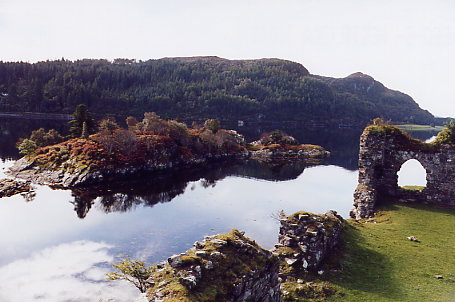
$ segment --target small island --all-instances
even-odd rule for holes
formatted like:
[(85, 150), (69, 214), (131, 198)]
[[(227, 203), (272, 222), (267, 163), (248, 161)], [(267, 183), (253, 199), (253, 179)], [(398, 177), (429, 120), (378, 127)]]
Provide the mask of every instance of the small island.
[[(57, 134), (40, 130), (33, 133), (30, 139), (24, 139), (18, 147), (26, 155), (15, 163), (8, 172), (9, 175), (36, 183), (65, 188), (90, 185), (125, 178), (137, 174), (195, 167), (214, 161), (253, 158), (294, 159), (320, 161), (330, 153), (321, 147), (312, 145), (299, 145), (295, 139), (277, 130), (269, 134), (265, 134), (259, 141), (247, 144), (243, 136), (233, 130), (220, 129), (219, 121), (210, 119), (201, 125), (194, 123), (190, 129), (186, 124), (173, 120), (164, 120), (154, 113), (145, 113), (143, 120), (139, 122), (133, 117), (127, 117), (127, 129), (119, 127), (117, 123), (110, 119), (104, 119), (99, 124), (99, 131), (95, 131), (94, 123), (83, 104), (76, 109), (71, 130), (73, 138), (54, 144)], [(41, 146), (34, 141), (47, 141)]]

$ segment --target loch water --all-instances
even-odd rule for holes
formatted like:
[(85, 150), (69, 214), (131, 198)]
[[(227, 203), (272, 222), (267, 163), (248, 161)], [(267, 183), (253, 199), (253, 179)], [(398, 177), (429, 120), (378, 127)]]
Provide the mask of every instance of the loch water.
[[(319, 144), (332, 152), (332, 156), (318, 166), (299, 162), (261, 162), (253, 160), (216, 163), (204, 167), (136, 177), (127, 181), (106, 184), (88, 189), (68, 190), (56, 190), (46, 186), (34, 185), (34, 193), (0, 199), (0, 302), (25, 301), (134, 301), (139, 294), (136, 288), (127, 282), (105, 281), (105, 273), (112, 270), (110, 263), (126, 256), (145, 261), (151, 264), (164, 260), (170, 255), (190, 249), (194, 241), (203, 239), (204, 235), (221, 233), (236, 228), (243, 231), (265, 248), (271, 248), (277, 240), (279, 226), (276, 214), (281, 210), (288, 214), (301, 210), (319, 213), (334, 209), (347, 218), (352, 205), (352, 194), (357, 183), (358, 140), (362, 130), (351, 128), (304, 128), (293, 125), (256, 126), (236, 128), (250, 141), (258, 139), (261, 133), (280, 128), (303, 143)], [(40, 127), (65, 130), (65, 123), (61, 121), (10, 119), (0, 119), (0, 178), (4, 177), (5, 170), (19, 158), (15, 145), (18, 138), (28, 136), (31, 131)], [(430, 132), (418, 132), (417, 137), (424, 140), (435, 134)]]

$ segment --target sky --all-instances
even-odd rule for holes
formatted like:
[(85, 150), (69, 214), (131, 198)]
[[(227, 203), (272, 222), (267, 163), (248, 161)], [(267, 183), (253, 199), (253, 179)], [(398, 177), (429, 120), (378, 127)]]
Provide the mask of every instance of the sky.
[(453, 78), (455, 67), (455, 1), (451, 0), (283, 0), (279, 1), (257, 0), (76, 0), (0, 0), (0, 60), (33, 62), (50, 59), (115, 58), (129, 58), (143, 60), (180, 56), (216, 56), (231, 59), (281, 58), (301, 63), (313, 74), (337, 77), (344, 77), (359, 71), (370, 75), (390, 88), (409, 94), (423, 108), (438, 116), (455, 116), (455, 82)]

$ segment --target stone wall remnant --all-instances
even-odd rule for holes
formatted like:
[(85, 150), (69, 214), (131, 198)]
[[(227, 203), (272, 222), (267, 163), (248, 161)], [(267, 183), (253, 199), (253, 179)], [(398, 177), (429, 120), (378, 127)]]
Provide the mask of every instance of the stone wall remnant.
[(253, 241), (244, 236), (243, 232), (233, 230), (225, 234), (206, 236), (203, 241), (194, 243), (194, 247), (186, 252), (169, 257), (168, 261), (157, 265), (148, 281), (150, 285), (147, 291), (148, 300), (152, 302), (165, 301), (221, 301), (232, 302), (249, 301), (282, 302), (279, 278), (279, 259), (269, 251), (262, 249)]
[(343, 228), (344, 221), (342, 217), (338, 215), (336, 211), (329, 211), (324, 214), (314, 214), (301, 211), (288, 216), (283, 216), (280, 220), (280, 228), (278, 244), (275, 245), (274, 253), (279, 256), (282, 261), (282, 266), (288, 266), (288, 269), (281, 270), (280, 278), (286, 280), (288, 274), (293, 275), (294, 272), (298, 272), (317, 271), (326, 257), (339, 242), (341, 232)]
[[(354, 193), (354, 206), (350, 216), (357, 219), (373, 216), (375, 205), (381, 200), (389, 198), (402, 201), (415, 201), (450, 206), (455, 206), (455, 147), (449, 144), (437, 143), (425, 143), (411, 137), (396, 127), (385, 124), (376, 124), (366, 127), (360, 138), (359, 169), (359, 184)], [(422, 190), (409, 191), (399, 187), (397, 173), (403, 164), (410, 159), (416, 159), (426, 170), (427, 186)]]

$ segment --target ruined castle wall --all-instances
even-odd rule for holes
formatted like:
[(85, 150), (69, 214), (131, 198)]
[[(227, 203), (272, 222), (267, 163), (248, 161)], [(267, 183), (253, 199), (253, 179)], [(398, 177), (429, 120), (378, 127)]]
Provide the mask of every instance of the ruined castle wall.
[[(359, 168), (359, 185), (354, 194), (354, 208), (351, 212), (351, 216), (358, 219), (372, 216), (376, 202), (382, 198), (390, 197), (405, 201), (413, 200), (435, 204), (448, 205), (455, 205), (455, 147), (448, 145), (441, 145), (427, 144), (411, 139), (395, 128), (388, 126), (371, 126), (366, 128), (360, 139)], [(427, 187), (421, 192), (413, 192), (405, 191), (398, 186), (398, 178), (397, 173), (403, 164), (410, 159), (418, 160), (426, 171)]]
[[(291, 215), (280, 218), (280, 231), (278, 243), (275, 247), (274, 251), (278, 256), (284, 260), (286, 265), (294, 268), (300, 268), (306, 271), (317, 271), (327, 256), (338, 243), (343, 226), (344, 219), (334, 211), (330, 211), (325, 214), (318, 215), (305, 212), (298, 212)], [(281, 276), (284, 281), (287, 276)]]

